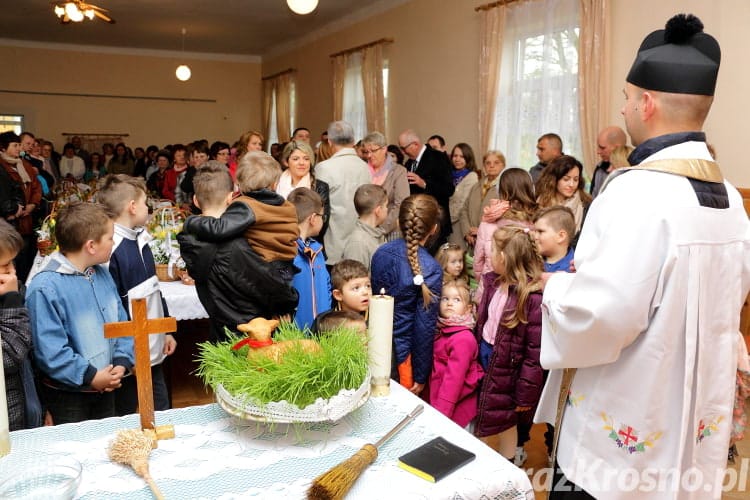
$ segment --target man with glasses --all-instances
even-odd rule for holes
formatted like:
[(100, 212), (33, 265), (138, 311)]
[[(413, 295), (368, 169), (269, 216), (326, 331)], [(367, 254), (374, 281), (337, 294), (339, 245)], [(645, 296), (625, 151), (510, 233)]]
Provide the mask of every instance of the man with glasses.
[(354, 133), (353, 128), (347, 121), (334, 121), (329, 126), (327, 132), (328, 142), (333, 149), (334, 153), (329, 159), (321, 162), (315, 167), (315, 177), (329, 185), (330, 216), (328, 228), (324, 235), (324, 243), (328, 266), (332, 266), (341, 260), (347, 237), (351, 234), (355, 227), (357, 219), (357, 213), (354, 206), (354, 195), (358, 187), (370, 182), (370, 174), (366, 163), (361, 160), (354, 149)]
[(449, 201), (455, 190), (452, 179), (451, 165), (447, 155), (428, 146), (423, 144), (418, 135), (412, 129), (407, 129), (399, 135), (399, 146), (409, 159), (406, 163), (407, 175), (411, 194), (429, 194), (436, 199), (441, 208), (441, 228), (438, 238), (428, 246), (432, 254), (441, 244), (445, 242), (452, 231), (450, 220)]

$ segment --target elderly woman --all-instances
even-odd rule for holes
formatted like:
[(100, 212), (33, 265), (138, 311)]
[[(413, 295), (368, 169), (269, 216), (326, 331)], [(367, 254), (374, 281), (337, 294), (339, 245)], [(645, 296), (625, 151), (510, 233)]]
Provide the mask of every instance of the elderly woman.
[(558, 205), (566, 206), (572, 210), (575, 218), (576, 228), (576, 233), (580, 232), (585, 216), (592, 199), (590, 194), (585, 191), (585, 181), (583, 177), (583, 169), (581, 164), (574, 156), (564, 155), (549, 163), (542, 172), (536, 184), (537, 201), (540, 209)]
[(282, 173), (275, 191), (286, 199), (295, 188), (304, 187), (308, 188), (318, 193), (323, 201), (324, 209), (323, 227), (316, 239), (321, 242), (327, 229), (330, 213), (329, 184), (315, 178), (313, 170), (315, 155), (310, 145), (303, 141), (290, 141), (283, 150), (281, 156), (281, 162), (285, 169)]
[(481, 222), (483, 209), (490, 204), (491, 200), (499, 198), (497, 186), (500, 174), (505, 167), (506, 160), (502, 152), (490, 150), (483, 157), (483, 176), (471, 189), (461, 211), (460, 218), (460, 231), (472, 251), (475, 243), (478, 227)]
[(479, 180), (474, 154), (471, 146), (465, 143), (457, 143), (451, 151), (452, 175), (455, 190), (449, 201), (449, 209), (451, 217), (452, 232), (449, 238), (449, 242), (457, 245), (465, 250), (467, 249), (467, 242), (464, 238), (464, 234), (461, 229), (460, 215), (465, 202), (474, 186)]
[(387, 149), (388, 145), (383, 134), (379, 132), (370, 132), (362, 141), (362, 149), (367, 160), (372, 183), (382, 186), (386, 191), (388, 198), (388, 215), (386, 221), (380, 226), (389, 241), (399, 238), (400, 234), (398, 226), (398, 216), (401, 203), (410, 195), (406, 169), (401, 165), (395, 162), (389, 154)]
[(0, 178), (0, 183), (3, 187), (0, 191), (0, 211), (3, 217), (15, 227), (24, 239), (24, 247), (16, 258), (15, 263), (17, 277), (20, 282), (25, 282), (33, 263), (33, 259), (36, 252), (36, 236), (34, 232), (32, 214), (39, 205), (42, 198), (42, 189), (33, 166), (24, 160), (20, 158), (20, 137), (12, 132), (5, 132), (0, 135), (0, 167), (5, 175)]

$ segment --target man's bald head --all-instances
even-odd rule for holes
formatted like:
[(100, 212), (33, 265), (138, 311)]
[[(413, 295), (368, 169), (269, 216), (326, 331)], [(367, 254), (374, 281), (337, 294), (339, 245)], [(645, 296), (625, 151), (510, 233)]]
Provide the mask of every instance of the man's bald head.
[(597, 153), (603, 162), (609, 162), (611, 153), (616, 147), (625, 145), (627, 142), (627, 138), (625, 132), (619, 126), (609, 126), (600, 131), (597, 137)]

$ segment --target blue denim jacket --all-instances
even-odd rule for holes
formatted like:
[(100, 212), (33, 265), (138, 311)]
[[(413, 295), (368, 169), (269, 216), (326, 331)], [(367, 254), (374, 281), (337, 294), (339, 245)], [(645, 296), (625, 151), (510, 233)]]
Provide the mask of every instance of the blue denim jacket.
[(96, 265), (81, 273), (61, 254), (55, 253), (47, 266), (32, 279), (26, 294), (27, 306), (30, 312), (35, 359), (39, 368), (53, 383), (72, 390), (86, 390), (97, 371), (110, 364), (123, 366), (131, 371), (134, 361), (132, 337), (105, 339), (103, 333), (103, 323), (129, 320), (113, 280), (104, 266)]

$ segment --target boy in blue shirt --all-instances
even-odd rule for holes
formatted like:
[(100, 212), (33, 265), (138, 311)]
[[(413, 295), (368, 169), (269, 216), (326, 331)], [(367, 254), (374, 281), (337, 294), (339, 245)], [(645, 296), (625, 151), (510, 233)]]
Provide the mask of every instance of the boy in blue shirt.
[(319, 234), (323, 226), (324, 208), (321, 197), (314, 191), (308, 188), (296, 188), (288, 195), (288, 201), (294, 205), (296, 210), (300, 236), (297, 241), (298, 252), (293, 264), (301, 271), (293, 276), (292, 285), (299, 294), (299, 302), (294, 319), (297, 326), (303, 330), (311, 328), (316, 316), (331, 309), (331, 285), (330, 276), (325, 264), (325, 257), (323, 253), (323, 246), (313, 238)]
[[(148, 218), (147, 189), (144, 179), (121, 174), (110, 174), (100, 181), (96, 199), (114, 216), (114, 246), (108, 265), (108, 269), (115, 283), (124, 308), (131, 315), (131, 299), (146, 299), (148, 318), (161, 318), (169, 315), (160, 291), (153, 255), (148, 243), (153, 239), (144, 228)], [(161, 411), (171, 407), (162, 364), (166, 357), (174, 353), (177, 344), (172, 334), (151, 334), (149, 338), (149, 343), (154, 403), (154, 409)], [(125, 377), (122, 382), (123, 386), (115, 395), (116, 414), (120, 416), (136, 412), (138, 403), (136, 376)]]
[(574, 255), (574, 251), (570, 244), (572, 236), (577, 232), (573, 213), (569, 208), (561, 206), (554, 206), (540, 211), (536, 216), (534, 222), (535, 236), (539, 253), (543, 257), (545, 272), (571, 272), (570, 266)]
[(75, 202), (60, 209), (55, 230), (60, 252), (53, 253), (47, 266), (32, 279), (27, 291), (27, 306), (30, 313), (35, 360), (42, 374), (43, 398), (55, 424), (59, 424), (115, 416), (114, 391), (121, 386), (121, 378), (133, 368), (133, 337), (104, 338), (103, 327), (104, 323), (124, 321), (128, 319), (111, 275), (103, 265), (109, 260), (113, 245), (114, 224), (104, 207), (98, 204)]

